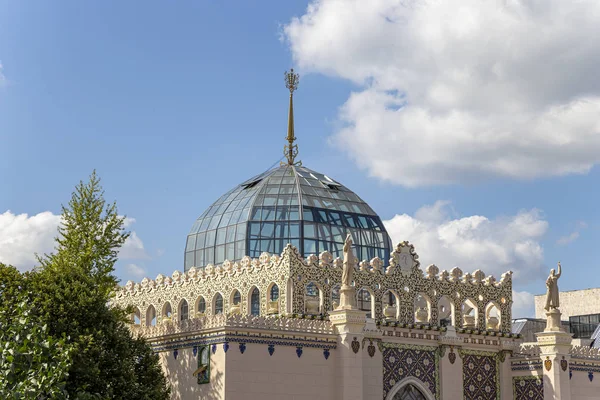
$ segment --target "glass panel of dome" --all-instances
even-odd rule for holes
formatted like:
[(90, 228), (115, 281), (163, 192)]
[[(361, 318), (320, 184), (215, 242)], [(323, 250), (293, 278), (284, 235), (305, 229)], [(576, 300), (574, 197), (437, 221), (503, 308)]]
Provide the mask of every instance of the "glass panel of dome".
[(314, 240), (312, 240), (304, 239), (304, 254), (317, 254), (317, 242)]
[(315, 224), (311, 223), (306, 223), (305, 221), (304, 226), (304, 236), (307, 238), (316, 238), (316, 229)]
[(230, 224), (238, 223), (241, 215), (242, 210), (237, 210), (233, 212), (230, 222)]
[(260, 235), (260, 229), (261, 224), (258, 222), (253, 222), (248, 224), (250, 229), (250, 237), (253, 238), (258, 238)]
[(203, 266), (205, 265), (204, 260), (204, 250), (196, 250), (195, 253), (195, 261), (194, 265), (197, 266)]
[(274, 223), (270, 222), (263, 222), (262, 224), (261, 231), (260, 233), (261, 237), (272, 237), (274, 233)]
[(193, 235), (189, 235), (187, 239), (186, 250), (189, 251), (194, 249), (195, 247), (196, 236), (194, 233)]
[(217, 230), (216, 244), (218, 245), (223, 244), (225, 243), (226, 233), (226, 228), (221, 228)]
[(261, 219), (261, 214), (262, 208), (260, 207), (253, 207), (250, 220), (255, 221), (260, 221)]
[(205, 250), (205, 255), (204, 253), (205, 259), (205, 263), (208, 264), (214, 264), (214, 247), (207, 247)]
[(209, 230), (216, 229), (218, 226), (221, 216), (222, 215), (216, 215), (212, 217), (210, 222), (207, 228)]
[(197, 233), (198, 230), (201, 224), (202, 220), (203, 219), (198, 219), (194, 224), (191, 229), (190, 232), (190, 234)]
[(248, 208), (246, 208), (242, 210), (242, 213), (240, 217), (239, 222), (246, 221), (247, 221), (250, 209)]
[(246, 255), (245, 252), (245, 241), (239, 241), (235, 242), (235, 259), (237, 260), (241, 259)]
[(333, 241), (343, 243), (345, 240), (345, 231), (343, 227), (332, 226), (331, 229), (332, 237)]
[(244, 223), (237, 225), (236, 236), (236, 240), (245, 240), (246, 238), (246, 224)]
[(228, 225), (231, 217), (232, 215), (232, 213), (224, 213), (220, 222), (219, 226), (223, 227)]
[(207, 231), (206, 236), (205, 243), (206, 247), (211, 246), (213, 246), (215, 242), (216, 231), (217, 230)]
[(289, 225), (289, 237), (299, 238), (300, 236), (300, 226), (299, 222), (290, 222)]
[(225, 259), (225, 246), (223, 245), (218, 245), (220, 246), (216, 246), (215, 259), (215, 263), (218, 264), (222, 263)]
[(234, 241), (235, 239), (235, 231), (236, 227), (234, 224), (233, 226), (229, 226), (227, 229), (226, 236), (226, 240), (225, 238), (226, 243), (229, 243)]
[(291, 207), (289, 210), (289, 219), (292, 220), (300, 220), (298, 207)]
[(202, 222), (202, 224), (199, 230), (200, 231), (205, 231), (207, 228), (211, 220), (211, 218), (210, 217), (206, 217)]
[(234, 260), (235, 258), (235, 247), (233, 242), (229, 243), (228, 242), (225, 246), (225, 259), (230, 260)]
[(200, 249), (204, 247), (205, 241), (205, 239), (206, 233), (204, 232), (197, 234), (197, 238), (195, 246), (196, 249)]
[(186, 252), (185, 255), (185, 268), (188, 269), (194, 266), (194, 252)]

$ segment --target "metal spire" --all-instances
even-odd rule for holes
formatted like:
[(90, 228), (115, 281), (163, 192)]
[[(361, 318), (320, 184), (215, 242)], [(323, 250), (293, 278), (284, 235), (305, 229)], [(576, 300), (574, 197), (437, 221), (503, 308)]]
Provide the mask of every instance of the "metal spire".
[(288, 130), (286, 140), (288, 141), (288, 145), (284, 146), (284, 154), (287, 159), (288, 165), (301, 165), (301, 161), (295, 161), (295, 159), (298, 154), (298, 146), (294, 142), (296, 139), (294, 132), (293, 105), (293, 92), (298, 89), (299, 75), (294, 73), (293, 68), (288, 72), (284, 72), (286, 86), (290, 92), (288, 123)]

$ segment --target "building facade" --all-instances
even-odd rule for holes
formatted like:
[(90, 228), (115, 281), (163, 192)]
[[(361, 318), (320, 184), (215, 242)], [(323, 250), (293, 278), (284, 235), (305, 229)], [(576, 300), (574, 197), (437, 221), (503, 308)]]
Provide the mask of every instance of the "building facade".
[(235, 400), (239, 399), (432, 400), (446, 399), (491, 400), (593, 399), (600, 393), (600, 357), (596, 348), (572, 345), (571, 335), (560, 329), (560, 311), (548, 312), (545, 331), (535, 334), (536, 342), (527, 344), (511, 330), (512, 272), (505, 272), (499, 280), (480, 271), (464, 272), (458, 268), (442, 272), (435, 265), (421, 266), (415, 247), (404, 241), (393, 248), (380, 218), (361, 198), (332, 178), (300, 165), (294, 141), (292, 95), (297, 86), (297, 75), (286, 73), (286, 84), (290, 92), (290, 118), (285, 155), (288, 162), (246, 181), (225, 194), (198, 218), (187, 237), (184, 270), (135, 283), (131, 281), (115, 292), (114, 305), (132, 308), (131, 330), (145, 337), (159, 355), (175, 399)]

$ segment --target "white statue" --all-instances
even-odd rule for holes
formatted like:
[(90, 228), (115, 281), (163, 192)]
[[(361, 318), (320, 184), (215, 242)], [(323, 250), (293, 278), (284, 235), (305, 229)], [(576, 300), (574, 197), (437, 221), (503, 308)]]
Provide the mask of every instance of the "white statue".
[(557, 309), (559, 306), (559, 293), (558, 286), (557, 282), (561, 275), (561, 265), (559, 261), (558, 266), (558, 273), (554, 273), (556, 272), (552, 268), (549, 276), (546, 281), (547, 290), (545, 310), (549, 311), (552, 309)]
[(343, 264), (342, 281), (342, 286), (351, 286), (354, 270), (354, 266), (356, 262), (354, 256), (352, 252), (352, 239), (350, 234), (348, 234), (343, 248), (344, 258)]

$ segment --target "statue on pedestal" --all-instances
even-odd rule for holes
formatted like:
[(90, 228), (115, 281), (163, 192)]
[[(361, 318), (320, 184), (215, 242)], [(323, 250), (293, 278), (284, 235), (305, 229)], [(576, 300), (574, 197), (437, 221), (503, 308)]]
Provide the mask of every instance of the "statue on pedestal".
[(352, 252), (352, 239), (350, 234), (348, 234), (343, 248), (344, 259), (342, 269), (342, 284), (340, 290), (340, 303), (337, 309), (339, 310), (344, 309), (349, 310), (356, 309), (356, 291), (352, 284), (353, 277), (356, 259)]
[(554, 269), (552, 269), (546, 281), (547, 290), (545, 310), (548, 311), (559, 308), (559, 293), (558, 286), (557, 282), (561, 275), (561, 265), (558, 261), (558, 272), (556, 273)]
[(353, 242), (350, 234), (348, 234), (343, 248), (344, 259), (343, 263), (342, 282), (342, 286), (351, 286), (354, 270), (354, 266), (356, 262), (355, 258), (352, 252), (352, 246)]

